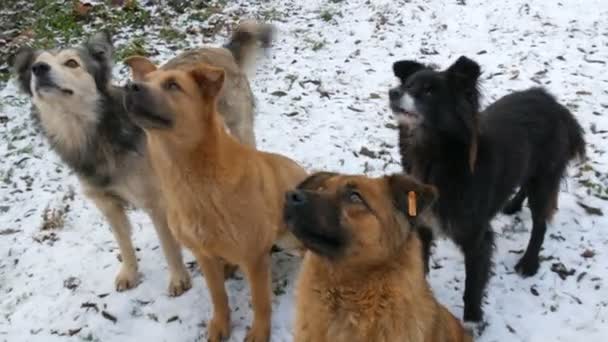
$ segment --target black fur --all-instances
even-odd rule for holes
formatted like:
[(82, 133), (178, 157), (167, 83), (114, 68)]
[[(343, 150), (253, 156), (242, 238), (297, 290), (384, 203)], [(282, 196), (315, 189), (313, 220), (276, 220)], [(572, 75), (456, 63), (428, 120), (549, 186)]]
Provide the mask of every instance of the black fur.
[[(416, 127), (403, 127), (408, 139), (400, 144), (402, 157), (413, 174), (423, 182), (434, 185), (439, 189), (440, 197), (434, 208), (443, 228), (460, 247), (465, 254), (466, 274), (464, 320), (479, 322), (482, 318), (482, 300), (490, 274), (494, 235), (489, 223), (517, 188), (522, 189), (506, 209), (517, 211), (527, 196), (533, 219), (532, 235), (527, 250), (516, 266), (517, 271), (526, 277), (536, 273), (539, 267), (539, 255), (546, 229), (546, 223), (555, 209), (559, 186), (567, 165), (573, 158), (585, 156), (585, 143), (582, 129), (572, 114), (543, 89), (535, 88), (510, 94), (498, 100), (480, 113), (477, 81), (481, 71), (476, 62), (462, 56), (447, 70), (435, 71), (417, 62), (401, 61), (394, 64), (395, 75), (401, 80), (401, 85), (391, 90), (393, 99), (407, 93), (414, 99), (415, 111), (423, 118)], [(390, 104), (394, 108), (402, 103), (396, 99)]]
[[(94, 77), (101, 100), (96, 111), (99, 119), (97, 126), (88, 138), (87, 145), (74, 150), (68, 149), (59, 142), (55, 140), (53, 132), (45, 132), (50, 144), (55, 151), (70, 168), (92, 185), (102, 187), (112, 185), (113, 176), (121, 166), (123, 160), (130, 154), (142, 152), (143, 131), (128, 119), (123, 105), (124, 89), (111, 85), (112, 65), (112, 45), (108, 33), (98, 33), (86, 41), (82, 46), (76, 47), (84, 64), (83, 67)], [(31, 67), (40, 52), (24, 46), (12, 59), (13, 70), (23, 91), (32, 96), (30, 84), (32, 77)]]
[(349, 236), (348, 229), (344, 228), (340, 216), (341, 210), (341, 201), (326, 194), (322, 194), (315, 190), (303, 190), (297, 189), (286, 194), (284, 213), (284, 218), (290, 230), (303, 244), (308, 249), (318, 255), (333, 259), (341, 256), (348, 244), (349, 240)]
[(99, 107), (101, 119), (96, 128), (96, 134), (91, 136), (83, 153), (69, 153), (56, 144), (55, 149), (62, 158), (74, 171), (93, 185), (101, 187), (110, 186), (113, 180), (113, 175), (118, 171), (110, 167), (109, 163), (118, 163), (119, 168), (123, 158), (127, 158), (130, 153), (143, 153), (144, 135), (142, 129), (129, 120), (122, 104), (123, 88), (112, 87), (103, 94), (103, 100)]

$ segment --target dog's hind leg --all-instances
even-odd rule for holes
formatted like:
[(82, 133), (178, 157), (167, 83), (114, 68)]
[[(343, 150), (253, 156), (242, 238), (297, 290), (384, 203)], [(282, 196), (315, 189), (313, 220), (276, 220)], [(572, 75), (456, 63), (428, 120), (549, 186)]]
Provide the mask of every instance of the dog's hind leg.
[(502, 211), (504, 214), (508, 215), (512, 215), (522, 210), (523, 203), (527, 196), (526, 192), (524, 188), (525, 187), (520, 187), (519, 191), (510, 199), (504, 207)]
[(160, 241), (163, 252), (167, 261), (170, 274), (170, 279), (168, 291), (171, 296), (178, 296), (191, 288), (191, 278), (184, 264), (180, 246), (172, 234), (168, 226), (165, 214), (162, 209), (150, 210), (150, 216), (153, 222), (156, 231)]
[(526, 277), (536, 274), (540, 266), (539, 255), (544, 239), (547, 227), (547, 223), (551, 218), (557, 207), (557, 199), (559, 191), (560, 176), (552, 176), (548, 177), (544, 175), (529, 185), (529, 206), (531, 210), (533, 225), (530, 240), (527, 248), (524, 254), (515, 267), (516, 271), (523, 276)]
[(489, 279), (492, 265), (492, 258), (494, 238), (494, 234), (488, 224), (488, 227), (477, 230), (479, 237), (474, 241), (466, 241), (461, 246), (465, 255), (465, 263), (466, 275), (464, 297), (464, 320), (471, 322), (480, 322), (483, 317), (482, 302), (486, 286)]
[(254, 318), (253, 323), (245, 339), (246, 342), (265, 342), (269, 341), (271, 325), (271, 276), (270, 272), (271, 262), (269, 253), (265, 253), (255, 260), (251, 260), (250, 264), (243, 266), (251, 289)]
[(230, 310), (228, 302), (228, 298), (224, 284), (224, 263), (218, 258), (207, 255), (201, 251), (193, 251), (195, 255), (204, 277), (212, 300), (213, 308), (213, 314), (212, 318), (208, 324), (208, 342), (219, 342), (227, 339), (230, 335)]
[(117, 291), (123, 291), (134, 287), (138, 285), (138, 264), (131, 238), (131, 225), (125, 212), (124, 205), (119, 199), (93, 190), (85, 190), (89, 198), (91, 198), (99, 209), (104, 215), (110, 224), (112, 232), (118, 244), (122, 261), (121, 269), (115, 279), (115, 286)]

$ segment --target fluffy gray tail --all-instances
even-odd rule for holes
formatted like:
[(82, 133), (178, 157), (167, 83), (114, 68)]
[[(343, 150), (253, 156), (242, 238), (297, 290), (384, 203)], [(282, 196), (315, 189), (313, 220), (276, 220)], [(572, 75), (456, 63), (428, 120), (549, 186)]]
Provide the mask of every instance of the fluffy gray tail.
[(238, 65), (243, 69), (247, 69), (255, 59), (256, 53), (259, 47), (264, 48), (269, 48), (272, 42), (273, 36), (275, 31), (273, 25), (260, 23), (252, 20), (248, 20), (240, 23), (236, 30), (233, 33), (230, 40), (224, 45), (225, 48), (231, 51)]

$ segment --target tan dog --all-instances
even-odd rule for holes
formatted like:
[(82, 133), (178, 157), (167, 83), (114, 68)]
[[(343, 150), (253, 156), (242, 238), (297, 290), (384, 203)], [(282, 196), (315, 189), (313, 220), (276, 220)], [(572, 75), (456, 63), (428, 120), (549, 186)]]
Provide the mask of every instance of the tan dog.
[(297, 297), (295, 332), (295, 342), (355, 342), (359, 341), (390, 342), (452, 342), (471, 341), (458, 320), (444, 307), (435, 300), (425, 277), (421, 242), (416, 229), (420, 213), (434, 201), (437, 195), (433, 187), (421, 184), (406, 176), (396, 175), (379, 178), (369, 178), (362, 176), (347, 176), (330, 173), (318, 173), (309, 177), (294, 191), (287, 193), (285, 217), (290, 229), (308, 249), (301, 269), (296, 291)]
[(214, 315), (208, 326), (209, 341), (218, 341), (230, 335), (230, 312), (223, 280), (222, 260), (238, 265), (244, 272), (251, 287), (254, 321), (245, 341), (268, 341), (270, 332), (271, 304), (270, 251), (277, 238), (287, 234), (283, 219), (284, 192), (293, 188), (306, 177), (306, 172), (292, 160), (276, 154), (260, 152), (249, 146), (240, 143), (225, 131), (221, 116), (217, 112), (217, 101), (224, 83), (224, 70), (203, 64), (188, 67), (183, 66), (173, 69), (142, 70), (133, 64), (134, 73), (141, 75), (143, 82), (134, 83), (128, 87), (126, 105), (132, 119), (145, 130), (151, 159), (168, 206), (170, 228), (179, 241), (193, 252), (204, 274), (214, 304)]
[[(273, 29), (271, 25), (257, 23), (253, 21), (243, 21), (232, 36), (230, 41), (222, 47), (205, 47), (187, 51), (173, 58), (160, 67), (161, 70), (186, 69), (198, 63), (204, 63), (224, 69), (226, 77), (219, 101), (219, 111), (222, 115), (225, 123), (232, 134), (241, 142), (255, 147), (254, 124), (254, 98), (246, 74), (246, 70), (254, 58), (259, 41), (263, 47), (268, 47), (272, 39)], [(158, 69), (156, 65), (145, 57), (137, 56), (131, 56), (124, 61), (130, 66), (135, 80), (141, 80), (144, 74)]]
[[(148, 157), (143, 131), (127, 118), (123, 105), (124, 89), (112, 85), (112, 58), (113, 46), (107, 33), (99, 32), (77, 46), (45, 50), (35, 50), (24, 46), (12, 60), (13, 69), (24, 92), (30, 96), (37, 109), (36, 117), (51, 147), (79, 178), (85, 193), (93, 201), (109, 222), (120, 250), (122, 265), (115, 279), (116, 290), (121, 291), (137, 286), (139, 281), (138, 262), (131, 238), (131, 225), (125, 210), (131, 204), (143, 210), (150, 216), (158, 235), (162, 249), (166, 257), (170, 275), (169, 295), (179, 295), (191, 287), (190, 276), (182, 260), (181, 249), (167, 227), (165, 205)], [(270, 26), (253, 22), (244, 22), (235, 31), (223, 48), (202, 48), (185, 53), (168, 63), (179, 63), (197, 59), (213, 61), (229, 70), (224, 92), (231, 97), (222, 102), (229, 129), (242, 141), (254, 147), (253, 122), (253, 98), (243, 69), (254, 56), (259, 45), (268, 46), (272, 31)], [(155, 68), (151, 63), (142, 58), (135, 58), (130, 62)]]

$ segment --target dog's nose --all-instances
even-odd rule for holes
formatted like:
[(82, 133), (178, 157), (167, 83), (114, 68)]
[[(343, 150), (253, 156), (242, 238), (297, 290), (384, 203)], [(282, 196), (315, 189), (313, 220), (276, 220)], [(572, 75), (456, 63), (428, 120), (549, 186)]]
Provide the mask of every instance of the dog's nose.
[(46, 63), (42, 62), (38, 62), (32, 65), (32, 72), (37, 76), (42, 76), (46, 74), (50, 71), (50, 65)]
[(138, 92), (141, 90), (141, 86), (137, 83), (134, 82), (130, 82), (126, 85), (126, 89), (131, 92)]
[(394, 88), (389, 90), (389, 98), (391, 101), (398, 100), (400, 96), (400, 93), (398, 89), (397, 89)]
[(306, 201), (306, 197), (303, 191), (295, 190), (294, 191), (290, 191), (286, 193), (286, 203), (290, 205), (301, 205), (305, 203)]

